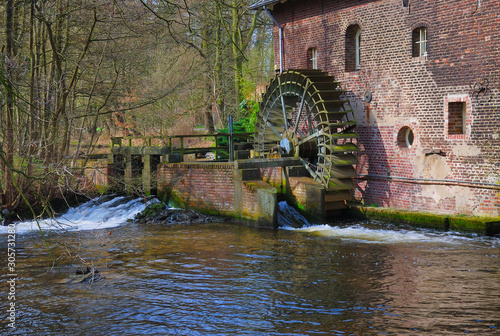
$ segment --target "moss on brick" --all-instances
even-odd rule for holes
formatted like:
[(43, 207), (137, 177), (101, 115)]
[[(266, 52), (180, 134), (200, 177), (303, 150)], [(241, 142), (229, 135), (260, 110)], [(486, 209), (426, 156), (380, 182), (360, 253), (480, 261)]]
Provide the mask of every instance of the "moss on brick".
[(481, 233), (479, 234), (489, 235), (500, 234), (500, 219), (498, 218), (465, 217), (452, 216), (450, 219), (450, 230), (464, 232)]
[(368, 219), (377, 219), (387, 221), (405, 223), (421, 227), (442, 230), (447, 230), (449, 227), (448, 217), (445, 215), (400, 210), (388, 208), (358, 207), (358, 208)]
[(419, 227), (436, 229), (441, 230), (448, 230), (469, 233), (476, 233), (486, 235), (500, 234), (500, 218), (477, 217), (467, 216), (466, 217), (460, 216), (437, 214), (425, 212), (410, 211), (397, 209), (387, 208), (361, 207), (351, 207), (348, 211), (349, 214), (364, 218), (373, 219), (396, 223), (404, 223)]

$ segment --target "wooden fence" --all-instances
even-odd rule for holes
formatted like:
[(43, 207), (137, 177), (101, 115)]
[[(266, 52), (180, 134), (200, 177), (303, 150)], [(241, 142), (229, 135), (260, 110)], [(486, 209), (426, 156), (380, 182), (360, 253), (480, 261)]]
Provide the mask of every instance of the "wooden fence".
[[(220, 132), (213, 134), (201, 134), (183, 135), (161, 136), (141, 136), (119, 137), (111, 137), (111, 147), (118, 146), (146, 146), (150, 147), (157, 146), (166, 146), (170, 148), (170, 153), (178, 153), (182, 156), (186, 154), (197, 154), (213, 152), (217, 159), (221, 157), (223, 152), (227, 154), (229, 161), (233, 161), (234, 157), (234, 151), (238, 149), (252, 144), (254, 135), (253, 133), (224, 133)], [(186, 139), (192, 139), (194, 138), (203, 138), (212, 142), (216, 146), (204, 147), (186, 147)], [(227, 145), (221, 145), (221, 143), (227, 143)], [(156, 145), (154, 140), (157, 140)]]

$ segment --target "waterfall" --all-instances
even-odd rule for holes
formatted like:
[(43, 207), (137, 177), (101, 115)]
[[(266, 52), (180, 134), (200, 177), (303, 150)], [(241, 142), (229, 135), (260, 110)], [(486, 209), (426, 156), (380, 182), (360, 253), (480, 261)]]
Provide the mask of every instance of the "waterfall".
[(278, 203), (278, 223), (280, 227), (287, 228), (299, 228), (306, 227), (311, 225), (304, 216), (303, 216), (296, 210), (286, 202), (283, 201)]
[[(115, 227), (126, 222), (128, 220), (134, 218), (135, 215), (145, 209), (147, 203), (141, 198), (133, 198), (125, 196), (103, 196), (91, 200), (78, 206), (68, 209), (65, 213), (60, 216), (53, 218), (38, 220), (38, 223), (44, 231), (59, 230), (88, 230), (101, 229)], [(38, 231), (39, 229), (36, 221), (32, 220), (15, 223), (17, 234), (32, 231)], [(0, 233), (8, 233), (8, 227), (6, 226), (0, 226)]]

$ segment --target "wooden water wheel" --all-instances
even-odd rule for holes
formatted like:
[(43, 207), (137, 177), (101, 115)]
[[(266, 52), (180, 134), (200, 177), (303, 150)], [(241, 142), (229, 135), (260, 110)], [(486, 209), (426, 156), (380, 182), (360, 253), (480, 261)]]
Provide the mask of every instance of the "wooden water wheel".
[[(350, 194), (349, 190), (354, 189), (353, 178), (356, 174), (354, 166), (357, 162), (358, 147), (357, 142), (356, 123), (350, 103), (340, 85), (333, 77), (319, 70), (289, 70), (277, 76), (273, 79), (264, 94), (260, 108), (260, 116), (256, 126), (254, 148), (258, 156), (265, 157), (268, 153), (279, 152), (284, 155), (298, 157), (313, 179), (324, 185), (328, 197), (338, 199), (338, 193)], [(328, 196), (328, 192), (334, 192), (334, 196)]]

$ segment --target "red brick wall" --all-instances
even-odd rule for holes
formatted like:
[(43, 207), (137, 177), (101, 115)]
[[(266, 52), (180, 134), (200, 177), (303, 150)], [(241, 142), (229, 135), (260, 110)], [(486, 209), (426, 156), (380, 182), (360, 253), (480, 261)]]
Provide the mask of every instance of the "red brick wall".
[[(470, 213), (478, 215), (499, 215), (499, 190), (480, 188), (483, 183), (490, 188), (500, 180), (500, 31), (499, 11), (500, 0), (482, 1), (478, 9), (476, 0), (425, 0), (411, 1), (411, 7), (402, 7), (402, 0), (310, 1), (289, 0), (274, 6), (273, 15), (284, 28), (284, 68), (305, 68), (307, 64), (307, 49), (317, 48), (318, 67), (337, 78), (347, 92), (356, 111), (361, 148), (359, 174), (388, 177), (360, 179), (356, 197), (368, 203), (387, 206), (451, 213)], [(360, 71), (346, 71), (346, 34), (354, 24), (361, 28), (361, 52)], [(412, 57), (412, 31), (418, 27), (427, 27), (428, 57)], [(459, 133), (448, 108), (448, 102), (466, 101), (466, 129)], [(398, 143), (398, 132), (404, 127), (410, 127), (414, 135), (414, 144), (408, 149)], [(427, 179), (471, 182), (464, 187), (454, 183), (448, 185), (429, 185)], [(399, 177), (425, 180), (420, 183), (394, 182)], [(446, 155), (435, 159), (424, 154), (431, 150), (440, 151)], [(371, 90), (373, 100), (368, 104), (363, 99), (366, 90)], [(275, 27), (275, 49), (278, 56), (278, 32)], [(275, 63), (279, 67), (279, 56)]]
[(267, 183), (275, 187), (278, 192), (284, 192), (283, 177), (283, 168), (281, 167), (271, 167), (267, 168), (260, 168), (262, 180)]
[(247, 217), (251, 217), (249, 218), (255, 217), (258, 212), (258, 202), (256, 197), (254, 197), (254, 193), (257, 191), (248, 183), (243, 181), (242, 196), (242, 214)]
[(234, 214), (235, 210), (234, 197), (235, 190), (234, 185), (234, 165), (231, 163), (205, 163), (201, 164), (191, 163), (174, 163), (170, 164), (160, 164), (158, 170), (158, 189), (171, 192), (175, 201), (184, 200), (182, 206), (193, 209), (206, 210), (223, 214)]

